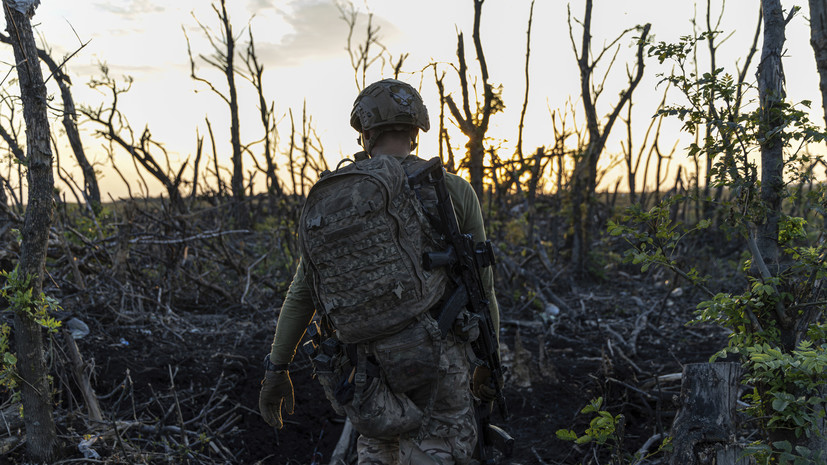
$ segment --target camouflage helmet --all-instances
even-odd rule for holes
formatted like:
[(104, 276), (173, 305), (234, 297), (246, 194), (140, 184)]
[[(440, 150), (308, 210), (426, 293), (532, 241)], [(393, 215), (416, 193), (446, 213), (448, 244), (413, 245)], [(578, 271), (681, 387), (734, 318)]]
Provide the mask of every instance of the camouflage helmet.
[(384, 79), (368, 86), (357, 96), (352, 109), (350, 121), (351, 126), (360, 133), (380, 126), (393, 125), (409, 125), (417, 127), (427, 132), (430, 126), (427, 110), (419, 93), (410, 84), (394, 79)]

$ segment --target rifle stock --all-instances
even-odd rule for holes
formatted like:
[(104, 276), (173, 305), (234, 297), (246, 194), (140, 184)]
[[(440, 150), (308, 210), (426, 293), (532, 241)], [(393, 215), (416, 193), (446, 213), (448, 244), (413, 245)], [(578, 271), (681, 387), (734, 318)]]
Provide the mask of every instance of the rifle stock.
[(501, 428), (495, 425), (489, 424), (485, 427), (483, 434), (486, 443), (501, 451), (507, 457), (512, 456), (515, 442), (514, 438)]

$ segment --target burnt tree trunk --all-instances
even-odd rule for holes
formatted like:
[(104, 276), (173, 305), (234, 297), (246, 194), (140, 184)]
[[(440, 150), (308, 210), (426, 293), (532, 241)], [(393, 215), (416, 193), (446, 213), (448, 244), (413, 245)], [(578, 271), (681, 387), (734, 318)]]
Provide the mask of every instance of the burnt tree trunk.
[(741, 369), (739, 363), (699, 363), (684, 365), (680, 398), (682, 406), (673, 423), (671, 433), (674, 449), (669, 465), (734, 465), (743, 463), (736, 460), (739, 455), (733, 446), (735, 435), (734, 419)]
[(473, 40), (477, 59), (479, 63), (483, 89), (483, 102), (476, 101), (475, 110), (472, 110), (469, 86), (467, 67), (465, 57), (463, 33), (458, 33), (457, 50), (457, 55), (459, 62), (458, 72), (461, 84), (463, 112), (459, 108), (450, 95), (445, 97), (445, 101), (461, 130), (469, 139), (466, 145), (468, 152), (467, 166), (469, 170), (470, 182), (480, 202), (483, 202), (484, 180), (484, 162), (485, 150), (484, 141), (489, 125), (490, 116), (500, 110), (502, 105), (489, 82), (489, 75), (486, 61), (482, 46), (480, 32), (481, 14), (484, 0), (474, 0), (474, 13)]
[[(783, 271), (782, 263), (790, 261), (779, 250), (779, 221), (782, 211), (782, 194), (784, 187), (784, 143), (782, 134), (786, 120), (783, 108), (785, 93), (784, 85), (785, 81), (782, 60), (786, 25), (793, 17), (792, 13), (785, 19), (780, 0), (762, 0), (764, 35), (761, 60), (757, 75), (761, 114), (761, 133), (774, 135), (765, 139), (761, 145), (761, 198), (766, 216), (757, 224), (755, 261), (761, 266), (759, 258), (763, 258), (764, 264), (762, 274), (777, 276)], [(783, 349), (788, 353), (795, 350), (801, 340), (806, 338), (810, 326), (809, 313), (797, 311), (794, 307), (785, 308), (779, 303), (776, 310), (777, 324)], [(770, 429), (769, 442), (788, 441), (795, 447), (801, 446), (814, 451), (827, 451), (827, 439), (824, 435), (826, 427), (824, 417), (820, 417), (812, 427), (815, 433), (808, 437), (800, 437), (783, 428)], [(815, 52), (821, 78), (820, 84), (823, 98), (825, 89), (825, 77), (823, 73), (827, 52), (823, 51), (825, 1), (811, 0), (810, 4), (811, 10), (811, 42)], [(790, 383), (789, 390), (795, 396), (802, 396), (801, 389)], [(826, 389), (822, 386), (820, 390), (823, 397)]]
[(249, 206), (245, 200), (246, 194), (244, 183), (243, 158), (244, 147), (242, 146), (240, 134), (239, 100), (235, 78), (238, 72), (234, 65), (236, 40), (226, 6), (226, 0), (220, 0), (220, 6), (211, 5), (221, 24), (221, 36), (215, 34), (207, 27), (199, 22), (199, 25), (213, 48), (213, 54), (209, 56), (200, 55), (201, 59), (211, 66), (221, 71), (227, 82), (228, 90), (226, 95), (208, 80), (197, 75), (195, 58), (193, 57), (188, 37), (187, 44), (191, 68), (191, 77), (195, 80), (205, 84), (228, 105), (230, 112), (230, 140), (232, 147), (232, 172), (230, 186), (233, 197), (232, 201), (234, 208), (233, 215), (239, 226), (246, 227), (250, 226)]
[(83, 174), (84, 180), (84, 191), (85, 201), (92, 207), (92, 211), (99, 212), (101, 205), (101, 196), (94, 168), (86, 156), (77, 126), (77, 114), (73, 98), (69, 87), (70, 83), (69, 79), (56, 63), (44, 52), (39, 56), (48, 66), (59, 86), (63, 103), (63, 114), (62, 123), (74, 154)]
[[(760, 101), (762, 134), (774, 132), (784, 124), (783, 110), (781, 104), (785, 97), (784, 82), (784, 73), (781, 59), (785, 38), (785, 22), (780, 0), (762, 0), (764, 23), (764, 37), (761, 61), (758, 68), (757, 78)], [(766, 138), (761, 145), (761, 199), (766, 210), (765, 218), (758, 225), (757, 245), (765, 262), (770, 266), (777, 263), (779, 257), (778, 248), (778, 223), (781, 205), (781, 192), (784, 186), (783, 175), (783, 143), (780, 132), (773, 136)]]
[[(54, 210), (52, 194), (54, 183), (47, 111), (47, 96), (30, 19), (34, 12), (32, 6), (25, 14), (4, 0), (3, 5), (9, 35), (12, 41), (26, 128), (28, 200), (23, 228), (19, 266), (20, 276), (31, 277), (32, 296), (37, 296), (41, 293), (44, 274), (48, 237)], [(27, 438), (26, 443), (29, 458), (37, 463), (51, 462), (56, 455), (57, 439), (52, 410), (51, 388), (47, 378), (47, 370), (44, 359), (42, 328), (31, 316), (22, 312), (15, 312), (14, 323), (19, 375), (22, 380), (20, 384)]]
[(822, 105), (826, 124), (827, 122), (827, 0), (809, 0), (810, 16), (810, 42), (813, 49), (817, 67), (820, 79), (819, 84), (822, 100)]
[(223, 24), (226, 41), (226, 61), (224, 70), (228, 85), (231, 120), (231, 128), (232, 160), (233, 168), (231, 180), (231, 188), (235, 205), (235, 216), (240, 227), (248, 227), (250, 220), (245, 200), (245, 194), (243, 174), (242, 149), (240, 137), (239, 104), (235, 79), (236, 70), (234, 66), (235, 48), (235, 40), (224, 0), (222, 0), (220, 18)]
[[(6, 182), (0, 175), (0, 210), (4, 210), (4, 207), (8, 207), (8, 200), (5, 186)], [(1, 216), (4, 213), (0, 212), (0, 213)]]
[[(637, 44), (635, 73), (628, 72), (628, 88), (620, 93), (618, 102), (606, 118), (602, 128), (596, 105), (600, 92), (600, 86), (596, 89), (594, 85), (594, 70), (603, 53), (598, 53), (595, 58), (592, 53), (592, 42), (591, 27), (593, 0), (587, 0), (582, 24), (583, 30), (579, 54), (574, 39), (571, 18), (569, 18), (570, 37), (577, 60), (581, 81), (581, 98), (583, 102), (586, 118), (588, 134), (588, 144), (575, 160), (571, 197), (572, 249), (572, 264), (576, 274), (583, 274), (587, 272), (594, 215), (594, 197), (597, 181), (597, 165), (611, 130), (621, 111), (630, 100), (634, 90), (643, 77), (644, 67), (644, 50), (651, 24), (646, 24), (638, 28), (641, 34)], [(621, 37), (632, 30), (630, 29), (622, 33)]]
[(71, 334), (68, 329), (63, 329), (62, 332), (64, 340), (64, 344), (69, 354), (69, 360), (71, 364), (72, 373), (75, 380), (86, 405), (87, 413), (90, 420), (97, 422), (103, 422), (103, 418), (97, 396), (93, 387), (91, 378), (93, 373), (90, 364), (84, 361), (78, 347)]

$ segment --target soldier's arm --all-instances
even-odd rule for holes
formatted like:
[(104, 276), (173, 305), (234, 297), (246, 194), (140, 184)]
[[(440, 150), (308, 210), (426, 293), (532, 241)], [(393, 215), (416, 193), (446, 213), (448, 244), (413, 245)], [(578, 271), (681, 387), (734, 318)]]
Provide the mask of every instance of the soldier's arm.
[[(486, 241), (486, 235), (482, 213), (479, 201), (471, 185), (459, 176), (447, 172), (446, 183), (453, 202), (460, 230), (464, 234), (471, 234), (475, 242)], [(492, 322), (498, 338), (500, 315), (494, 288), (493, 267), (481, 268), (481, 275), (489, 305)]]
[(310, 288), (305, 279), (304, 263), (300, 261), (292, 282), (287, 293), (279, 315), (273, 343), (271, 347), (270, 359), (275, 365), (288, 364), (293, 360), (298, 345), (315, 313)]

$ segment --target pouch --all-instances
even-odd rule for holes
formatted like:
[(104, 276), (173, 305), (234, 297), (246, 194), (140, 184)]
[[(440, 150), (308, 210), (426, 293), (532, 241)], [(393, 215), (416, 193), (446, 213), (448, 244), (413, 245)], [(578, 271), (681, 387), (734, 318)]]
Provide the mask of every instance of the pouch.
[(323, 389), (325, 396), (331, 404), (336, 413), (340, 415), (346, 415), (341, 403), (338, 401), (336, 392), (341, 380), (346, 378), (352, 369), (349, 359), (339, 344), (328, 344), (326, 341), (319, 350), (319, 353), (312, 359), (315, 376), (318, 380)]
[(412, 431), (420, 427), (423, 417), (423, 413), (407, 395), (394, 393), (390, 390), (386, 382), (381, 378), (371, 378), (364, 389), (359, 405), (354, 406), (353, 402), (344, 405), (344, 410), (356, 430), (362, 435), (373, 438), (394, 437), (404, 433)]
[(403, 393), (436, 381), (438, 376), (439, 354), (439, 346), (433, 341), (428, 329), (424, 326), (430, 322), (423, 320), (417, 321), (395, 334), (376, 341), (373, 347), (373, 353), (383, 373), (390, 390), (395, 393)]
[(342, 375), (329, 371), (316, 371), (315, 373), (317, 378), (323, 389), (325, 396), (328, 400), (336, 413), (344, 416), (346, 413), (341, 404), (337, 401), (336, 390), (337, 385)]

